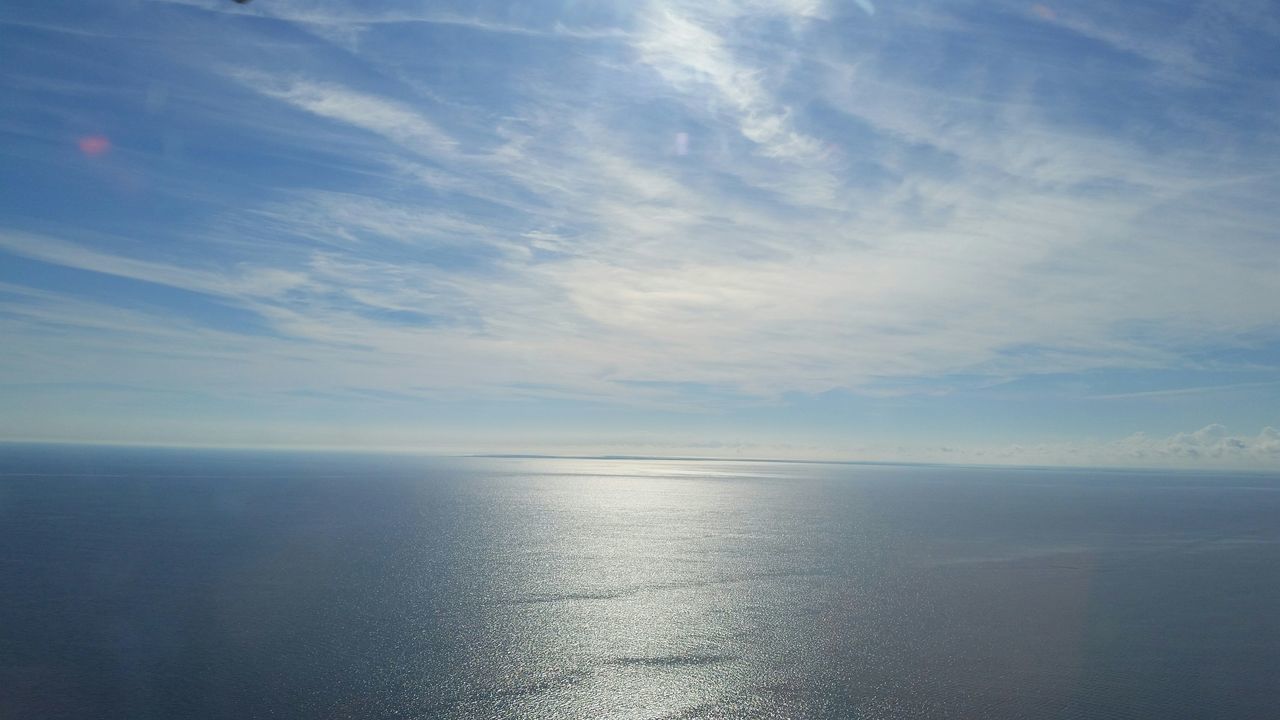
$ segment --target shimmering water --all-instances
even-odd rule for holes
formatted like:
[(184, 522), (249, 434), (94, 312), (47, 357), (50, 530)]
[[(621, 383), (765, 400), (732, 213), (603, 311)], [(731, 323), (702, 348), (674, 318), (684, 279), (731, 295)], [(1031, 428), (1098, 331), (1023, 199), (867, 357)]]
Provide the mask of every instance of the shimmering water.
[(0, 718), (1150, 718), (1279, 717), (1280, 696), (1280, 478), (1253, 475), (1143, 473), (711, 462), (412, 458), (10, 447), (0, 455)]

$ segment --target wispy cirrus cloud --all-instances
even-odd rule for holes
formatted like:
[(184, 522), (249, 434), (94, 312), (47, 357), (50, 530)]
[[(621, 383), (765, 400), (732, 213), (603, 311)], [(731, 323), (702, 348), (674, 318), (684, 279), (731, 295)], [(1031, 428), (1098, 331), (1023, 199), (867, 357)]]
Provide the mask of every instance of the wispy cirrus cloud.
[(789, 122), (788, 109), (782, 106), (769, 94), (761, 80), (763, 69), (743, 65), (734, 58), (723, 37), (672, 8), (661, 8), (648, 19), (645, 35), (634, 43), (642, 58), (669, 83), (687, 94), (700, 95), (705, 91), (710, 95), (709, 100), (722, 102), (729, 107), (743, 136), (760, 147), (762, 153), (770, 157), (804, 159), (817, 155), (821, 149), (818, 141), (796, 131)]
[(417, 110), (412, 109), (398, 102), (331, 83), (285, 78), (247, 70), (232, 70), (230, 76), (258, 92), (324, 118), (360, 128), (383, 136), (406, 148), (414, 150), (425, 156), (448, 156), (455, 152), (458, 143)]
[[(139, 228), (108, 208), (39, 216), (10, 208), (0, 250), (39, 264), (52, 280), (6, 279), (43, 292), (10, 296), (9, 330), (46, 358), (93, 340), (101, 375), (139, 381), (126, 360), (137, 348), (108, 342), (110, 327), (163, 328), (147, 347), (162, 355), (165, 342), (265, 359), (241, 364), (253, 387), (288, 392), (335, 386), (375, 391), (537, 397), (722, 413), (840, 389), (853, 398), (879, 396), (886, 383), (926, 398), (987, 388), (994, 379), (1116, 371), (1195, 371), (1206, 353), (1265, 348), (1280, 339), (1280, 255), (1273, 244), (1275, 131), (1259, 104), (1226, 82), (1258, 50), (1196, 35), (1202, 17), (1173, 34), (1143, 34), (1143, 14), (1089, 5), (1034, 14), (1020, 6), (880, 6), (873, 12), (821, 2), (656, 2), (599, 9), (379, 6), (294, 2), (244, 9), (194, 1), (163, 6), (188, 29), (219, 27), (246, 52), (176, 54), (164, 43), (129, 49), (159, 68), (151, 87), (180, 87), (165, 106), (105, 108), (147, 129), (117, 143), (120, 153), (74, 172), (91, 179), (122, 168), (185, 189)], [(56, 278), (58, 267), (200, 295), (167, 314), (161, 301), (141, 311)], [(151, 377), (213, 387), (227, 377), (222, 367), (172, 358)], [(41, 93), (38, 77), (23, 85), (25, 108), (63, 108), (77, 93)], [(358, 29), (359, 43), (335, 45), (294, 31), (303, 26)], [(39, 372), (41, 382), (74, 381), (86, 366), (52, 363)], [(147, 142), (180, 131), (188, 152), (160, 157)], [(287, 33), (288, 70), (254, 49)], [(1197, 106), (1196, 93), (1219, 79), (1219, 106)], [(60, 326), (79, 329), (57, 339), (41, 333), (57, 306)], [(1096, 72), (1083, 73), (1079, 53), (1101, 46)], [(1029, 26), (1049, 40), (1028, 48)], [(35, 129), (34, 114), (8, 120)], [(1110, 86), (1148, 101), (1127, 103)], [(1249, 373), (1277, 365), (1254, 360)], [(143, 21), (130, 32), (159, 32)]]
[(352, 53), (358, 53), (369, 31), (381, 28), (421, 26), (454, 31), (571, 41), (616, 41), (628, 37), (626, 29), (612, 25), (559, 19), (551, 16), (527, 13), (512, 21), (510, 7), (471, 3), (384, 2), (355, 5), (317, 0), (283, 0), (267, 5), (229, 7), (214, 0), (147, 0), (151, 3), (176, 6), (229, 17), (289, 23), (316, 38)]

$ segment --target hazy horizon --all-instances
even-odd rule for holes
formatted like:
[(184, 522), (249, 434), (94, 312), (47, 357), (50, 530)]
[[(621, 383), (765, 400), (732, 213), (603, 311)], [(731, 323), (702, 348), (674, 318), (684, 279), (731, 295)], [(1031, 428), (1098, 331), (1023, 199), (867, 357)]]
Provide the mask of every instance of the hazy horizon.
[[(751, 455), (756, 446), (712, 446), (654, 448), (648, 445), (619, 446), (615, 451), (601, 451), (598, 446), (566, 447), (558, 451), (478, 449), (464, 447), (400, 446), (348, 446), (328, 444), (296, 445), (168, 443), (140, 441), (114, 442), (110, 441), (18, 438), (0, 440), (0, 449), (59, 447), (82, 450), (100, 449), (214, 452), (247, 455), (262, 453), (299, 456), (332, 454), (375, 457), (408, 456), (445, 459), (518, 459), (680, 462), (780, 463), (863, 466), (916, 466), (1021, 470), (1080, 470), (1185, 473), (1239, 473), (1275, 475), (1275, 468), (1226, 463), (1215, 464), (1212, 458), (1194, 465), (1161, 464), (1157, 457), (1145, 461), (1119, 458), (1113, 463), (1080, 464), (1067, 455), (1045, 461), (1042, 454), (1039, 462), (1006, 455), (986, 457), (980, 454), (922, 459), (914, 452), (909, 456), (861, 457), (786, 454), (796, 448), (781, 447), (776, 455)], [(640, 447), (641, 451), (626, 451), (623, 447)]]

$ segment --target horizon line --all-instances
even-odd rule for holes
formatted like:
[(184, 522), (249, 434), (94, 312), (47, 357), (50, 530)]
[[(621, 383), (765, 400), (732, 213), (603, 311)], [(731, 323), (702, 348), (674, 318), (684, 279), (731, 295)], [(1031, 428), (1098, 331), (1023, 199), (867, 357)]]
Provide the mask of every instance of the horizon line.
[(0, 447), (27, 445), (172, 450), (200, 450), (233, 452), (318, 453), (337, 453), (371, 455), (412, 455), (443, 458), (638, 461), (774, 463), (778, 464), (985, 469), (1061, 470), (1072, 471), (1205, 473), (1222, 472), (1280, 476), (1280, 469), (1211, 466), (1199, 467), (1180, 467), (1141, 465), (1058, 465), (1011, 463), (974, 463), (901, 460), (782, 458), (675, 455), (595, 454), (511, 453), (439, 451), (416, 447), (392, 446), (243, 445), (118, 441), (90, 441), (47, 439), (0, 439)]

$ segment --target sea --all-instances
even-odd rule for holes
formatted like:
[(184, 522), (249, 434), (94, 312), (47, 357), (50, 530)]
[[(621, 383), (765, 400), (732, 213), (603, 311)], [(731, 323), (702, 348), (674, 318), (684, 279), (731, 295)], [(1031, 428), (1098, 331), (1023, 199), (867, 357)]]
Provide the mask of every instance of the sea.
[(0, 718), (240, 719), (953, 718), (1280, 718), (1280, 476), (1266, 474), (635, 459), (498, 458), (0, 445)]

